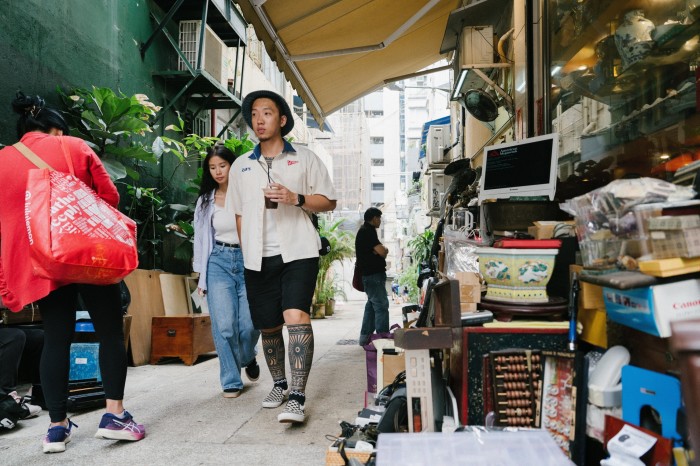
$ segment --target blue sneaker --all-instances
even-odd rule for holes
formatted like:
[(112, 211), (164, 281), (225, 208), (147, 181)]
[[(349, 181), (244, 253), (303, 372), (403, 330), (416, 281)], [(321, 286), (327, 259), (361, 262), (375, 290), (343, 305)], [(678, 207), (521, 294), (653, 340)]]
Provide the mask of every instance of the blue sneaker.
[(43, 440), (43, 453), (49, 453), (64, 452), (66, 448), (66, 444), (71, 441), (71, 427), (79, 427), (69, 419), (67, 427), (59, 426), (50, 427)]
[(124, 411), (124, 415), (122, 418), (110, 413), (105, 413), (102, 417), (99, 427), (95, 435), (96, 438), (101, 438), (106, 439), (117, 440), (138, 441), (144, 438), (146, 433), (143, 425), (136, 423), (131, 415), (128, 411)]

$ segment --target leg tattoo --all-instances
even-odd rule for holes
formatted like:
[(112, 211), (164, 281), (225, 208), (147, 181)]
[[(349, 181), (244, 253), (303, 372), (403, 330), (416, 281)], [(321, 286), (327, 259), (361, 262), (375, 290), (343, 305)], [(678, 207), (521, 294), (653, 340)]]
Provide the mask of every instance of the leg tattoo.
[(290, 362), (291, 376), (291, 388), (290, 399), (295, 398), (300, 398), (303, 405), (305, 397), (305, 389), (313, 359), (314, 347), (314, 337), (312, 328), (310, 324), (302, 324), (298, 325), (288, 325), (289, 339), (288, 349)]
[(267, 365), (270, 371), (274, 383), (275, 382), (286, 379), (285, 368), (285, 352), (282, 328), (271, 333), (264, 331), (262, 333), (262, 345)]

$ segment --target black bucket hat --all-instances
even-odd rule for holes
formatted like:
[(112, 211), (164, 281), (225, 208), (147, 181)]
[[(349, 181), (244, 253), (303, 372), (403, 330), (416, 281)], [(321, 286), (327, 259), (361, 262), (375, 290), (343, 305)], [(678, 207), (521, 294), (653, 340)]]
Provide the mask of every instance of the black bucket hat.
[(284, 136), (288, 134), (294, 127), (294, 122), (293, 115), (285, 99), (277, 93), (266, 90), (259, 90), (247, 94), (242, 103), (242, 109), (243, 117), (249, 127), (252, 129), (252, 105), (255, 100), (261, 98), (268, 98), (276, 102), (280, 110), (281, 115), (286, 116), (286, 123), (281, 129), (281, 135)]

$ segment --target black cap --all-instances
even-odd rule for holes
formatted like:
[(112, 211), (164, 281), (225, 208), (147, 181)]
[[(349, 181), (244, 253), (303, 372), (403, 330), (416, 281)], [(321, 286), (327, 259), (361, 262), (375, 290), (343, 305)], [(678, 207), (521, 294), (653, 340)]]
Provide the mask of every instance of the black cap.
[(261, 98), (267, 98), (276, 102), (280, 110), (281, 115), (286, 116), (286, 123), (281, 129), (281, 135), (284, 136), (288, 134), (294, 127), (294, 122), (293, 115), (285, 99), (275, 92), (266, 90), (259, 90), (247, 94), (242, 103), (242, 109), (243, 117), (249, 127), (253, 130), (252, 121), (252, 105), (255, 100)]

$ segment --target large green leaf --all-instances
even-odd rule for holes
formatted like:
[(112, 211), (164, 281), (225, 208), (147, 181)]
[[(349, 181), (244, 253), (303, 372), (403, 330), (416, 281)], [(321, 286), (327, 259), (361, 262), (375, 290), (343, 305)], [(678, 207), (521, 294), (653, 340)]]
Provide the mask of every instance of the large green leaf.
[(113, 144), (117, 141), (118, 136), (110, 132), (99, 129), (90, 129), (89, 132), (93, 139), (94, 140), (103, 140), (107, 144)]
[(101, 159), (102, 162), (110, 176), (110, 178), (114, 181), (122, 179), (126, 177), (127, 173), (126, 167), (119, 161), (110, 155), (104, 155)]
[(137, 182), (140, 178), (140, 173), (137, 171), (127, 166), (125, 166), (126, 171), (128, 177)]
[(116, 157), (140, 160), (151, 163), (156, 163), (156, 159), (153, 153), (148, 151), (145, 146), (135, 145), (123, 147), (121, 146), (110, 145), (105, 147), (105, 153), (110, 154)]
[(106, 124), (91, 111), (89, 110), (84, 110), (81, 114), (82, 119), (93, 124), (99, 128), (105, 130), (107, 129)]
[(169, 204), (169, 207), (174, 210), (180, 212), (186, 212), (191, 210), (191, 206), (186, 205), (182, 204)]
[(162, 138), (161, 137), (157, 137), (154, 141), (151, 148), (153, 153), (157, 158), (161, 157), (165, 149), (165, 144)]
[(115, 133), (126, 132), (126, 131), (131, 132), (142, 133), (150, 130), (148, 122), (135, 118), (122, 118), (112, 123), (109, 129)]
[(105, 113), (105, 120), (107, 121), (108, 125), (114, 121), (119, 119), (129, 114), (131, 106), (131, 98), (115, 98), (113, 99), (109, 99), (111, 112), (112, 112), (111, 117), (108, 117)]

